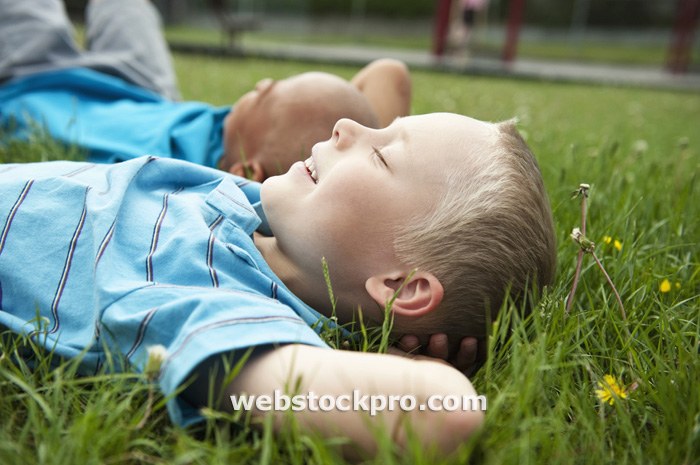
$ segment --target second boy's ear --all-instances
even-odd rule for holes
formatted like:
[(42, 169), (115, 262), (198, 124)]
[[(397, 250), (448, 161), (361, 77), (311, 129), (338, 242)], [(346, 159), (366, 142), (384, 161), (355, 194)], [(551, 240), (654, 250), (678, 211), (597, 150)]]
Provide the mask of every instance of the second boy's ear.
[(384, 276), (372, 277), (367, 280), (365, 286), (368, 293), (379, 305), (384, 306), (396, 296), (391, 308), (394, 313), (406, 316), (419, 316), (424, 315), (435, 309), (442, 301), (444, 290), (439, 280), (430, 273), (422, 272), (415, 272), (407, 281), (405, 277), (392, 278)]
[(245, 163), (239, 161), (233, 164), (229, 170), (230, 173), (235, 175), (249, 179), (258, 182), (262, 182), (265, 178), (265, 172), (262, 164), (256, 161), (249, 161)]

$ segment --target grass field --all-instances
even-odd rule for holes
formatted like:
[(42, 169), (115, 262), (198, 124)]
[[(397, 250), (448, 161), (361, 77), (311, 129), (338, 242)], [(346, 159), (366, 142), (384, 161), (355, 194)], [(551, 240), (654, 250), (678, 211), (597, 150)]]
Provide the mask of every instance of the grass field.
[[(499, 464), (588, 463), (598, 464), (641, 463), (700, 464), (700, 186), (697, 179), (700, 166), (700, 98), (699, 94), (481, 78), (415, 71), (413, 113), (452, 111), (492, 121), (515, 117), (540, 163), (552, 207), (559, 244), (557, 277), (526, 328), (519, 324), (506, 342), (505, 329), (510, 313), (493, 330), (487, 364), (471, 379), (478, 392), (489, 398), (485, 426), (451, 458), (415, 447), (399, 454), (385, 438), (380, 441), (380, 455), (369, 463), (474, 463)], [(208, 423), (187, 431), (172, 425), (158, 394), (146, 423), (139, 424), (147, 412), (148, 386), (134, 374), (75, 378), (75, 364), (65, 363), (57, 370), (48, 370), (48, 357), (34, 351), (25, 340), (5, 334), (0, 345), (0, 464), (157, 463), (340, 463), (331, 442), (300, 434), (293, 426), (274, 436), (268, 423), (260, 430), (228, 427), (230, 418), (208, 412)], [(280, 78), (309, 69), (304, 63), (247, 60), (233, 61), (176, 55), (176, 65), (184, 97), (222, 105), (232, 103), (262, 77)], [(620, 294), (628, 319), (623, 321), (615, 296), (591, 255), (586, 255), (570, 315), (565, 319), (565, 301), (572, 284), (579, 247), (568, 238), (573, 228), (581, 226), (581, 200), (569, 198), (581, 182), (591, 184), (586, 235), (596, 243), (596, 252)], [(27, 155), (26, 161), (62, 156), (61, 149), (42, 139), (25, 146), (0, 149), (0, 161)], [(607, 374), (619, 383), (624, 395), (610, 405), (595, 395)], [(355, 68), (329, 66), (322, 69), (350, 78)], [(34, 368), (10, 361), (15, 351), (34, 361)]]

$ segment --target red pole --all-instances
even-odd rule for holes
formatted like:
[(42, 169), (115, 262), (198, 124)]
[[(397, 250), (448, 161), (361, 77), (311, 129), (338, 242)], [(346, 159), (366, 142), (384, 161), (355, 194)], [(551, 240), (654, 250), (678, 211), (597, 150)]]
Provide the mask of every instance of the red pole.
[(436, 0), (435, 7), (434, 35), (433, 40), (433, 55), (440, 58), (444, 52), (449, 27), (451, 3), (452, 0)]
[(509, 8), (506, 38), (503, 51), (502, 60), (506, 63), (512, 62), (515, 58), (517, 50), (519, 30), (522, 22), (525, 0), (511, 0)]
[(674, 28), (667, 58), (667, 66), (672, 73), (686, 73), (691, 59), (691, 53), (693, 41), (693, 35), (697, 24), (697, 20), (700, 13), (700, 0), (679, 0)]

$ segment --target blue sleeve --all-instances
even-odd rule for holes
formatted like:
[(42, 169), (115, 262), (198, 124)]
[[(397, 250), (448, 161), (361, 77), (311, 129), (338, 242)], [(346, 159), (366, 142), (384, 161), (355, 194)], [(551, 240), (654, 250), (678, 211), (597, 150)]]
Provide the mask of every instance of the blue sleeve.
[(167, 350), (167, 357), (162, 365), (159, 382), (165, 397), (171, 396), (166, 405), (174, 422), (184, 426), (203, 419), (198, 411), (181, 399), (172, 396), (179, 386), (186, 381), (196, 367), (212, 355), (234, 351), (242, 353), (249, 347), (274, 344), (297, 343), (326, 348), (328, 347), (308, 325), (290, 308), (275, 300), (250, 293), (235, 290), (161, 285), (152, 285), (131, 293), (113, 304), (103, 313), (101, 334), (118, 347), (118, 351), (125, 355), (134, 370), (143, 371), (147, 358), (147, 347), (162, 344)]

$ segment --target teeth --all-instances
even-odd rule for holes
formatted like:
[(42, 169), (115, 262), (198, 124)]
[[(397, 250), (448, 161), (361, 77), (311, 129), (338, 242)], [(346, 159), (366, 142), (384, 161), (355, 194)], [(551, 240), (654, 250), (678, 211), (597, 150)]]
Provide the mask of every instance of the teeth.
[(317, 175), (313, 158), (308, 158), (304, 163), (311, 176), (315, 182), (318, 182)]

